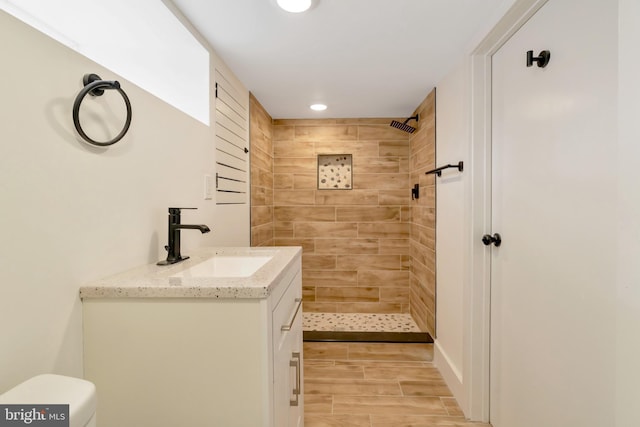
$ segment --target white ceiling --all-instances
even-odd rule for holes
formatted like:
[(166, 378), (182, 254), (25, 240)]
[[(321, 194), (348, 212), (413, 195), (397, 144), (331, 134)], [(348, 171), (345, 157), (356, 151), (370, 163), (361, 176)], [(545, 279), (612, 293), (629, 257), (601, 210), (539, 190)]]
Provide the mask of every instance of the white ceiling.
[[(311, 10), (301, 14), (291, 14), (279, 9), (273, 0), (173, 0), (176, 5), (208, 41), (217, 53), (274, 118), (408, 117), (428, 93), (472, 46), (472, 42), (508, 1), (502, 0), (316, 0)], [(309, 109), (312, 103), (325, 103), (330, 107), (320, 114)]]

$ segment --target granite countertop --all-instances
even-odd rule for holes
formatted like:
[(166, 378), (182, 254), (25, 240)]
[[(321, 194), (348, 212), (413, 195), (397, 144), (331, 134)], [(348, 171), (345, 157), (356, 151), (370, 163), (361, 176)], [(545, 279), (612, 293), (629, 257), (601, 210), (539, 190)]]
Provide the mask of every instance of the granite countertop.
[[(80, 299), (99, 298), (259, 298), (267, 298), (273, 289), (301, 256), (302, 249), (297, 247), (211, 247), (189, 250), (190, 258), (185, 261), (165, 266), (150, 264), (101, 279), (80, 288)], [(206, 277), (200, 274), (191, 274), (191, 268), (216, 256), (241, 256), (258, 257), (273, 256), (269, 261), (248, 277)]]

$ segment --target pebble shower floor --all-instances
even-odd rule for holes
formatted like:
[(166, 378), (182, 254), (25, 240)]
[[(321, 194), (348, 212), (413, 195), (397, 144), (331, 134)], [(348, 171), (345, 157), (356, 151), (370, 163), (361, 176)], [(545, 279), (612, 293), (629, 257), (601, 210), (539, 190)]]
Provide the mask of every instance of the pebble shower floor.
[(421, 332), (409, 313), (405, 314), (351, 313), (303, 313), (303, 331), (338, 331), (361, 332)]

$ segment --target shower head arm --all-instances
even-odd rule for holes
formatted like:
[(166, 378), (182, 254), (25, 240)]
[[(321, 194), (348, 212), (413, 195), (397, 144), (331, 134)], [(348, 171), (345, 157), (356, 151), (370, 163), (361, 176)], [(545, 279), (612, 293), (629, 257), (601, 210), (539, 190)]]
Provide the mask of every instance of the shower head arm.
[(410, 121), (413, 120), (419, 121), (419, 115), (417, 114), (414, 116), (406, 119), (403, 124), (407, 125), (406, 124)]

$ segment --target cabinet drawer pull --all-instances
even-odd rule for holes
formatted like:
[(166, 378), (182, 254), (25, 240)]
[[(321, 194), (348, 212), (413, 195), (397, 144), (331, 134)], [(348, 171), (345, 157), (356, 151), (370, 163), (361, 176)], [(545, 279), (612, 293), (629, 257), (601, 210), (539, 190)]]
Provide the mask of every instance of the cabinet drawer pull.
[(295, 400), (290, 400), (290, 406), (299, 406), (299, 397), (301, 393), (301, 356), (299, 352), (293, 352), (291, 357), (295, 360), (290, 360), (290, 367), (296, 367), (296, 384), (293, 390), (293, 394), (295, 395)]
[(288, 324), (281, 327), (281, 331), (289, 331), (292, 329), (293, 325), (294, 322), (301, 307), (302, 303), (302, 298), (296, 298), (295, 301), (297, 304), (293, 316)]

